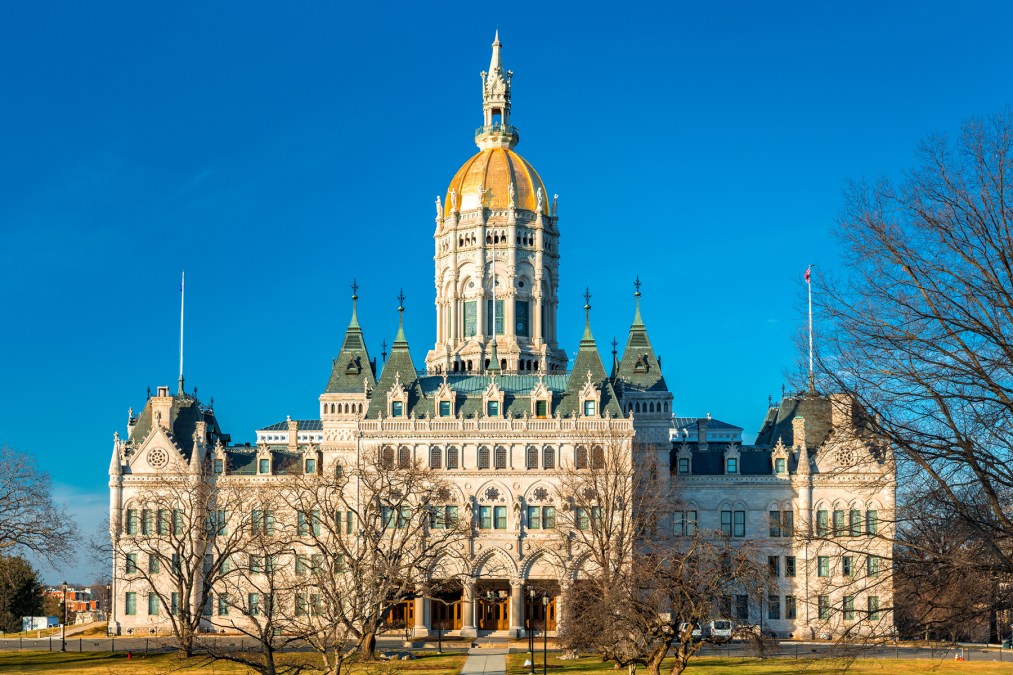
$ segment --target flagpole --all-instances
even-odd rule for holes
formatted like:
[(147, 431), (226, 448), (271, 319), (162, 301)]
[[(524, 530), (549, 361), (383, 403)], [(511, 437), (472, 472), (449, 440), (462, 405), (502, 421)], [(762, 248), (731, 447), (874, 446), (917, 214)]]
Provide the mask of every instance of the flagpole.
[(183, 370), (184, 361), (183, 360), (184, 354), (183, 350), (184, 342), (184, 313), (185, 291), (185, 270), (181, 274), (181, 283), (180, 290), (181, 294), (180, 317), (180, 335), (179, 358), (179, 394), (183, 394), (184, 383)]
[(808, 299), (808, 327), (809, 349), (809, 384), (810, 392), (815, 393), (814, 373), (813, 362), (813, 330), (812, 307), (811, 278), (811, 269), (813, 265), (810, 265), (807, 269), (805, 277), (807, 285)]

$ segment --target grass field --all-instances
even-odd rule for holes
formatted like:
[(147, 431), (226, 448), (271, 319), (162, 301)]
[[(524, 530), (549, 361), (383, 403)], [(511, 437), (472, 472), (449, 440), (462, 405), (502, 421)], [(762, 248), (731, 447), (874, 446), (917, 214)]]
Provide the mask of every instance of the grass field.
[[(769, 659), (708, 657), (694, 658), (685, 672), (694, 675), (790, 675), (798, 673), (806, 675), (834, 675), (845, 673), (853, 675), (951, 675), (956, 673), (979, 675), (1010, 675), (1013, 671), (1013, 663), (964, 662), (929, 660), (864, 659), (851, 662), (829, 659), (808, 659), (798, 660), (785, 658)], [(603, 664), (591, 656), (575, 660), (560, 660), (550, 655), (547, 672), (551, 674), (605, 673), (609, 672), (624, 675), (626, 671), (614, 671), (612, 664)], [(526, 658), (526, 654), (513, 654), (508, 657), (508, 673), (520, 675), (528, 671), (523, 665)], [(535, 672), (540, 675), (542, 671), (542, 662), (539, 654), (535, 660)], [(645, 669), (639, 668), (637, 673), (646, 673)]]
[[(36, 652), (0, 652), (0, 672), (13, 675), (41, 673), (70, 673), (90, 675), (140, 675), (176, 673), (198, 675), (244, 673), (253, 672), (243, 667), (225, 662), (210, 663), (201, 657), (181, 660), (174, 654), (162, 654), (146, 656), (135, 656), (129, 660), (123, 653), (111, 654), (107, 652), (82, 653)], [(352, 675), (387, 675), (393, 673), (410, 673), (414, 675), (458, 675), (464, 662), (464, 655), (445, 655), (423, 654), (414, 660), (394, 662), (379, 661), (369, 664), (356, 665), (344, 671)], [(286, 658), (312, 658), (307, 655), (286, 655)]]

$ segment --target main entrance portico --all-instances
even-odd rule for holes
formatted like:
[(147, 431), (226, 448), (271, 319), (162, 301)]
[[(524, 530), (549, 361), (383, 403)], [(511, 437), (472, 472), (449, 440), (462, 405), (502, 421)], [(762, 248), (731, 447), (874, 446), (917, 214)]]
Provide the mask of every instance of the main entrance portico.
[(498, 634), (511, 637), (522, 637), (527, 630), (555, 633), (557, 629), (558, 608), (562, 605), (562, 590), (558, 581), (545, 579), (531, 580), (479, 579), (468, 578), (460, 591), (454, 589), (455, 582), (448, 582), (447, 586), (427, 597), (417, 597), (411, 615), (414, 620), (414, 633), (417, 638), (435, 635), (437, 630), (446, 635), (458, 634), (462, 637), (473, 637)]

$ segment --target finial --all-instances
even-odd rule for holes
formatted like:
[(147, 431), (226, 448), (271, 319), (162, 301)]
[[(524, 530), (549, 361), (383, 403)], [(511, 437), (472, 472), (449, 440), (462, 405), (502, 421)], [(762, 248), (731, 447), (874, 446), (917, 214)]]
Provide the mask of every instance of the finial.
[(197, 399), (198, 389), (196, 386), (194, 386), (193, 391), (193, 397), (195, 400)]
[(404, 309), (404, 304), (405, 296), (401, 288), (399, 294), (397, 297), (399, 304), (398, 311), (403, 313)]
[(387, 344), (385, 340), (383, 340), (382, 343), (382, 349), (381, 353), (382, 359), (382, 363), (385, 363), (387, 354)]
[(209, 401), (209, 409), (213, 411), (214, 407), (214, 397), (212, 396)]
[(358, 298), (357, 291), (359, 287), (355, 278), (354, 277), (351, 286), (353, 292), (351, 297), (353, 304), (352, 311), (352, 315), (349, 326), (352, 327), (358, 327), (357, 314), (357, 302)]
[(641, 294), (640, 290), (642, 283), (637, 274), (634, 284), (635, 288), (635, 310), (634, 325), (638, 326), (642, 326), (643, 322), (640, 311), (640, 300)]
[(359, 287), (355, 278), (353, 278), (353, 282), (351, 286), (353, 293), (352, 297), (353, 303), (358, 299), (357, 291)]
[(404, 304), (405, 296), (402, 288), (397, 297), (399, 303), (398, 307), (399, 317), (399, 326), (397, 334), (395, 338), (395, 345), (399, 342), (403, 342), (406, 340), (403, 329), (403, 324)]
[(611, 343), (612, 349), (612, 354), (614, 358), (616, 357), (617, 353), (617, 340), (615, 336), (612, 339)]
[(147, 388), (147, 398), (150, 399), (151, 397), (151, 388), (149, 385)]

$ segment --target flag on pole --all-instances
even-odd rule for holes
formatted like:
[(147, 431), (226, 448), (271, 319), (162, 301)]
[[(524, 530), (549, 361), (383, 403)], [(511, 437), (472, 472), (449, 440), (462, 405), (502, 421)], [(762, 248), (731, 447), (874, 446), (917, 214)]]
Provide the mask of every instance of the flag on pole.
[(811, 280), (811, 269), (812, 265), (810, 265), (807, 269), (804, 276), (806, 283), (811, 283), (810, 278)]

